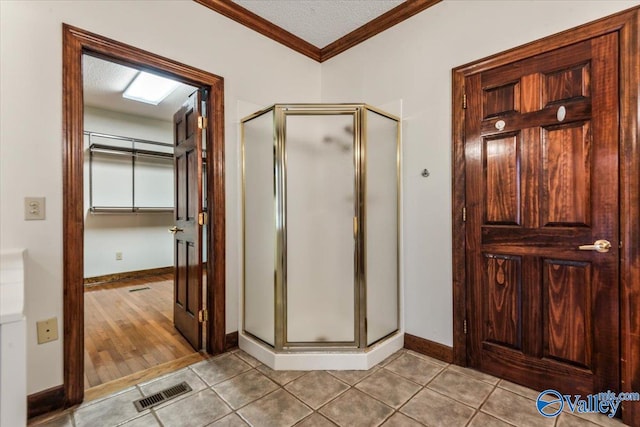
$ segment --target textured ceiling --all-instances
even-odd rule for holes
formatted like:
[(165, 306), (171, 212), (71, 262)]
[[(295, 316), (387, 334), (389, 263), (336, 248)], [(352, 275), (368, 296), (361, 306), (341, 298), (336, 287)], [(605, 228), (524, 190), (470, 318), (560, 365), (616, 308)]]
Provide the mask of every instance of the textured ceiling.
[(233, 0), (234, 2), (319, 48), (322, 48), (404, 2), (403, 0)]
[(94, 57), (87, 55), (83, 55), (83, 78), (84, 100), (85, 105), (130, 114), (169, 121), (173, 120), (173, 115), (196, 88), (182, 84), (164, 100), (156, 106), (123, 98), (122, 93), (138, 72), (138, 70)]

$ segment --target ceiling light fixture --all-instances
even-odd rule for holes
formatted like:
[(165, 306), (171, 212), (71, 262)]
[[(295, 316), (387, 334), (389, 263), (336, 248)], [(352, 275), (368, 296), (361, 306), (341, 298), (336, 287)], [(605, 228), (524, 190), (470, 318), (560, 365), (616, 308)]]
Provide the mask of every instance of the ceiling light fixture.
[(153, 74), (142, 71), (141, 70), (128, 86), (123, 93), (123, 97), (129, 99), (153, 105), (157, 105), (176, 89), (179, 85), (178, 82)]

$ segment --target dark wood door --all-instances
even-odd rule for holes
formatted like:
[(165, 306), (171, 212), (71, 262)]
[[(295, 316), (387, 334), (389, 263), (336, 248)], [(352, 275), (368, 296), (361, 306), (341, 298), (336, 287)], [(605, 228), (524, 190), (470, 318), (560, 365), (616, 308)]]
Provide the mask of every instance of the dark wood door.
[(199, 127), (200, 109), (201, 102), (200, 91), (195, 91), (174, 116), (174, 136), (175, 204), (174, 216), (175, 224), (172, 230), (174, 234), (174, 257), (175, 267), (174, 290), (174, 325), (197, 351), (202, 348), (202, 328), (199, 314), (202, 309), (202, 237), (199, 216), (202, 210), (202, 131)]
[[(551, 388), (566, 393), (587, 393), (619, 389), (619, 381), (618, 116), (618, 35), (613, 33), (466, 77), (465, 83), (467, 106), (465, 121), (466, 203), (467, 320), (468, 360), (470, 365), (488, 373), (541, 390)], [(607, 253), (578, 247), (606, 239), (612, 244)]]

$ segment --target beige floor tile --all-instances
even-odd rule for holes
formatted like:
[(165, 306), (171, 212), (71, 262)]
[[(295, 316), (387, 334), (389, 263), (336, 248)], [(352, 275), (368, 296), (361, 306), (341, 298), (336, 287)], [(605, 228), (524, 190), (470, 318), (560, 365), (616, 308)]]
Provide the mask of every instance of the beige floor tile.
[(556, 427), (598, 427), (598, 425), (591, 422), (585, 419), (572, 415), (565, 413), (561, 413), (557, 420)]
[(422, 388), (421, 386), (402, 377), (388, 370), (383, 368), (356, 385), (356, 388), (376, 398), (386, 404), (397, 409), (407, 401)]
[(512, 392), (533, 400), (536, 400), (540, 392), (527, 387), (522, 386), (518, 384), (513, 383), (503, 379), (498, 383), (498, 387), (508, 390)]
[(330, 374), (334, 376), (344, 382), (352, 386), (356, 384), (361, 381), (375, 372), (380, 368), (376, 367), (368, 370), (354, 370), (332, 371), (326, 371)]
[(234, 413), (232, 413), (206, 427), (245, 427), (249, 425), (243, 421), (239, 416)]
[(156, 418), (153, 414), (148, 414), (141, 417), (136, 418), (132, 420), (120, 425), (122, 427), (160, 427), (160, 424)]
[(493, 390), (494, 386), (471, 377), (460, 374), (447, 368), (428, 384), (429, 388), (460, 402), (478, 409)]
[(139, 414), (132, 402), (135, 400), (143, 397), (140, 391), (136, 388), (132, 388), (100, 400), (94, 401), (83, 405), (74, 413), (75, 423), (77, 427), (94, 427), (100, 425), (116, 425), (138, 417), (150, 411), (147, 410)]
[(277, 389), (278, 385), (276, 384), (267, 377), (256, 370), (250, 370), (231, 379), (217, 384), (213, 388), (233, 409), (237, 409)]
[(508, 427), (512, 426), (512, 425), (482, 412), (477, 412), (476, 414), (468, 425), (468, 427)]
[(210, 389), (206, 389), (184, 399), (178, 401), (170, 405), (165, 406), (155, 411), (163, 426), (168, 427), (175, 427), (184, 426), (187, 421), (190, 427), (205, 426), (230, 413), (231, 409)]
[(340, 426), (346, 427), (349, 426), (377, 426), (383, 423), (393, 412), (392, 408), (365, 394), (355, 389), (351, 389), (319, 410), (319, 412)]
[(311, 414), (312, 410), (283, 389), (280, 389), (244, 407), (237, 412), (241, 417), (251, 425), (255, 427), (289, 427)]
[(493, 385), (496, 385), (500, 380), (499, 378), (483, 373), (474, 369), (462, 367), (455, 365), (450, 365), (449, 369), (455, 372), (466, 375)]
[(379, 367), (383, 367), (387, 365), (391, 362), (407, 352), (407, 350), (403, 349), (401, 349), (389, 356), (377, 365)]
[[(578, 413), (572, 413), (571, 415), (591, 422), (599, 426), (606, 427), (622, 427), (626, 425), (620, 419), (616, 418), (611, 418), (606, 415), (602, 414), (592, 413), (586, 413), (582, 414)], [(564, 411), (568, 412), (567, 406), (565, 405)]]
[(251, 369), (249, 365), (233, 354), (224, 354), (224, 355), (203, 361), (191, 366), (191, 369), (195, 372), (210, 386), (224, 381)]
[(417, 352), (411, 350), (407, 350), (407, 354), (410, 354), (428, 361), (432, 363), (438, 364), (443, 366), (447, 366), (450, 364), (448, 363), (443, 361)]
[(418, 421), (433, 427), (441, 427), (464, 426), (472, 417), (475, 411), (471, 408), (429, 389), (423, 389), (405, 405), (399, 411)]
[(241, 359), (246, 363), (253, 367), (256, 367), (262, 364), (261, 362), (242, 350), (237, 350), (234, 354)]
[(312, 371), (286, 385), (285, 389), (314, 409), (318, 409), (323, 405), (347, 390), (350, 387), (324, 371)]
[(419, 384), (424, 385), (436, 376), (444, 367), (441, 365), (436, 364), (410, 354), (404, 354), (385, 366), (385, 368), (403, 377)]
[(530, 426), (534, 427), (539, 426), (553, 426), (556, 420), (555, 418), (547, 418), (541, 415), (536, 408), (535, 402), (527, 398), (500, 388), (496, 388), (481, 408), (482, 411), (509, 423), (519, 426), (526, 427)]
[(264, 365), (259, 365), (256, 369), (266, 375), (274, 381), (280, 385), (284, 385), (298, 378), (307, 373), (306, 371), (277, 371), (270, 368)]
[(397, 412), (387, 420), (383, 425), (383, 427), (420, 427), (424, 425), (414, 420), (399, 412)]
[(296, 423), (296, 427), (335, 427), (335, 424), (323, 416), (317, 413), (313, 413), (312, 415), (306, 418), (297, 424)]

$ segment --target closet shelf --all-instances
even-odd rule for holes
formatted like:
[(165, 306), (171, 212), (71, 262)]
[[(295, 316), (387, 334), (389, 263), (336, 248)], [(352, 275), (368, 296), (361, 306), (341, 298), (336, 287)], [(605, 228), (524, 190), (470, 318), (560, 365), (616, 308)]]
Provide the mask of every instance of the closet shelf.
[[(173, 150), (172, 144), (93, 132), (83, 132), (88, 138), (89, 170), (89, 212), (93, 214), (127, 214), (164, 213), (173, 212), (174, 206), (166, 206), (173, 203), (173, 153), (166, 150)], [(109, 170), (104, 161), (113, 156), (121, 157), (124, 161), (125, 168)], [(129, 143), (131, 147), (94, 142), (95, 138), (106, 140), (112, 140)], [(158, 199), (149, 200), (148, 195), (157, 192), (163, 195)], [(142, 158), (153, 158), (157, 165), (147, 162), (143, 162)], [(119, 192), (120, 196), (112, 197)], [(161, 151), (161, 147), (166, 151)]]

